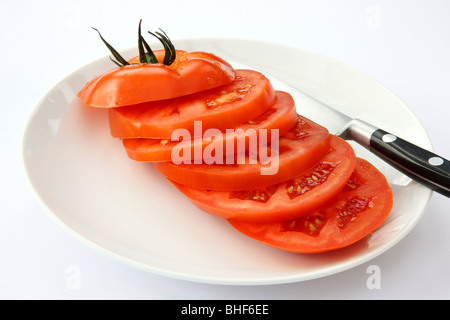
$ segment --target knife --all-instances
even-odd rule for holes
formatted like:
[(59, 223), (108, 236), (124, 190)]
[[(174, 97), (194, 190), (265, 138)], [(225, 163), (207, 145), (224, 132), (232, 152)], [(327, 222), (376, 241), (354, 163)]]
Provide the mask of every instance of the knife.
[(389, 132), (375, 126), (362, 120), (350, 117), (314, 98), (300, 91), (302, 96), (301, 103), (301, 108), (307, 117), (328, 129), (330, 133), (338, 136), (346, 140), (352, 140), (370, 151), (398, 170), (412, 179), (445, 196), (450, 198), (450, 161), (418, 146)]

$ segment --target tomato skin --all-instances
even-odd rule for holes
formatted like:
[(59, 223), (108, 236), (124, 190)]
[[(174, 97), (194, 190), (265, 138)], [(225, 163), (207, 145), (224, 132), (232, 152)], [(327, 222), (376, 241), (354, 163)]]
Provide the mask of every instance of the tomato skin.
[[(344, 188), (355, 167), (356, 157), (353, 148), (344, 140), (336, 136), (330, 135), (332, 151), (327, 154), (319, 161), (333, 163), (337, 165), (329, 175), (325, 182), (300, 196), (291, 199), (287, 190), (290, 185), (290, 180), (286, 181), (274, 186), (275, 191), (267, 201), (263, 202), (251, 200), (243, 200), (236, 197), (234, 191), (216, 191), (189, 187), (173, 181), (170, 182), (198, 207), (207, 213), (227, 219), (232, 219), (237, 221), (256, 222), (269, 222), (292, 219), (308, 213), (321, 207), (323, 204), (332, 199)], [(265, 190), (270, 190), (272, 186), (268, 186)], [(298, 177), (302, 177), (301, 173)]]
[(160, 63), (154, 64), (133, 64), (114, 68), (93, 79), (86, 84), (77, 95), (86, 105), (101, 108), (112, 108), (137, 104), (150, 101), (169, 99), (186, 95), (220, 86), (232, 82), (235, 78), (235, 71), (229, 63), (211, 53), (197, 52), (188, 52), (177, 49), (177, 57), (174, 63), (169, 66)]
[[(308, 225), (306, 217), (285, 221), (280, 221), (269, 223), (248, 223), (235, 220), (228, 220), (235, 229), (249, 237), (273, 247), (292, 252), (301, 253), (319, 253), (344, 248), (366, 237), (383, 223), (389, 214), (393, 206), (393, 196), (392, 191), (384, 175), (371, 164), (365, 160), (358, 157), (355, 170), (349, 183), (350, 188), (346, 186), (331, 203), (325, 205), (309, 215), (311, 221), (318, 219), (323, 221), (324, 225), (320, 225), (323, 222), (317, 222), (322, 228), (314, 235), (309, 234), (302, 228), (295, 230), (295, 223)], [(344, 225), (341, 220), (347, 213), (345, 205), (355, 200), (353, 199), (370, 199), (363, 205), (358, 214), (351, 217)], [(361, 185), (355, 185), (355, 181)]]
[[(297, 124), (297, 115), (294, 101), (290, 95), (280, 91), (276, 91), (277, 101), (263, 114), (249, 121), (238, 126), (233, 129), (241, 129), (244, 133), (248, 130), (254, 130), (258, 138), (260, 130), (265, 130), (278, 129), (281, 136)], [(172, 151), (174, 147), (180, 147), (181, 142), (168, 140), (140, 138), (132, 138), (128, 139), (123, 139), (123, 145), (129, 158), (137, 161), (148, 162), (168, 162), (172, 161)], [(222, 139), (218, 139), (214, 138), (212, 142), (202, 138), (186, 141), (189, 145), (192, 160), (195, 160), (195, 150), (199, 148), (204, 151), (207, 146), (214, 148), (222, 148), (222, 153), (225, 155), (229, 153), (226, 147), (233, 141), (235, 147), (232, 152), (237, 152), (235, 140), (241, 139), (237, 130), (235, 135), (227, 135), (224, 133)], [(270, 141), (270, 135), (267, 140)], [(267, 118), (263, 117), (267, 114)]]
[[(218, 164), (209, 164), (205, 163), (199, 164), (176, 164), (169, 162), (155, 163), (155, 168), (162, 174), (171, 180), (192, 188), (198, 188), (212, 190), (223, 190), (227, 191), (234, 190), (256, 189), (282, 182), (308, 169), (329, 152), (330, 148), (330, 137), (327, 129), (317, 124), (302, 116), (298, 116), (299, 121), (304, 121), (303, 130), (310, 136), (299, 139), (293, 139), (282, 136), (279, 140), (279, 146), (280, 152), (279, 156), (273, 158), (273, 162), (265, 165), (258, 161), (258, 164), (251, 164), (249, 158), (247, 157), (244, 164), (240, 164), (235, 161), (230, 165)], [(273, 174), (262, 174), (262, 168), (274, 168), (275, 160), (278, 167), (277, 171), (273, 170)], [(290, 131), (297, 130), (296, 126)]]
[(226, 85), (216, 88), (173, 99), (149, 102), (136, 105), (109, 109), (109, 121), (111, 136), (119, 138), (145, 138), (170, 139), (175, 129), (187, 129), (193, 137), (195, 121), (201, 121), (203, 132), (209, 128), (214, 128), (225, 132), (226, 129), (233, 128), (238, 124), (245, 122), (266, 111), (275, 101), (275, 91), (270, 82), (263, 74), (252, 70), (236, 70), (236, 80)]

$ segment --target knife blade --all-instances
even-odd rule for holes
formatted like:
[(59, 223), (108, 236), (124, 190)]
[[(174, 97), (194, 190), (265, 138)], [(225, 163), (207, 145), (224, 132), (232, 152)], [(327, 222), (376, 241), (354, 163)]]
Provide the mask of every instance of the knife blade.
[(301, 95), (301, 104), (300, 109), (304, 112), (307, 117), (328, 129), (330, 133), (338, 136), (346, 140), (352, 140), (367, 149), (404, 174), (412, 179), (445, 196), (450, 198), (450, 161), (432, 152), (418, 146), (400, 137), (360, 119), (352, 118), (315, 98), (310, 96), (303, 92), (299, 92)]

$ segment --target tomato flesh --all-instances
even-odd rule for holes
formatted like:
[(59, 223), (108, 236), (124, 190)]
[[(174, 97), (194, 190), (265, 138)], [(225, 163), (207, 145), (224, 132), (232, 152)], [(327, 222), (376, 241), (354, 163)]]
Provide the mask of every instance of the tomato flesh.
[[(286, 181), (273, 185), (253, 189), (234, 191), (218, 191), (189, 187), (173, 181), (174, 186), (179, 190), (197, 206), (204, 211), (216, 216), (237, 221), (256, 222), (265, 222), (285, 220), (297, 218), (319, 208), (332, 199), (345, 187), (355, 167), (356, 159), (353, 149), (346, 141), (336, 136), (330, 135), (331, 151), (318, 161), (325, 164), (331, 163), (335, 166), (323, 182), (300, 195), (292, 198), (293, 188), (291, 177)], [(296, 176), (295, 180), (307, 179), (315, 174), (317, 168), (311, 168)]]
[[(302, 116), (298, 116), (298, 122), (292, 129), (279, 139), (278, 155), (274, 155), (270, 163), (264, 163), (258, 160), (254, 165), (251, 161), (251, 155), (247, 154), (244, 160), (240, 164), (237, 157), (230, 162), (207, 164), (209, 163), (191, 164), (167, 162), (155, 163), (155, 168), (170, 180), (188, 187), (212, 190), (241, 190), (256, 189), (285, 181), (308, 169), (328, 153), (330, 149), (330, 136), (327, 129)], [(273, 151), (270, 146), (265, 149), (260, 146), (258, 152), (270, 155)]]
[(169, 66), (160, 63), (154, 64), (132, 64), (114, 68), (89, 81), (77, 95), (88, 106), (103, 108), (112, 108), (137, 104), (150, 101), (170, 99), (206, 90), (230, 83), (235, 79), (235, 71), (229, 63), (213, 54), (202, 52), (189, 52), (178, 50), (176, 60)]
[[(279, 90), (276, 94), (277, 98), (275, 103), (264, 113), (246, 122), (239, 125), (233, 129), (233, 135), (224, 133), (220, 138), (216, 137), (211, 141), (201, 138), (180, 142), (167, 139), (159, 139), (137, 138), (123, 139), (123, 145), (129, 158), (138, 161), (149, 162), (164, 161), (168, 162), (172, 160), (172, 152), (174, 148), (178, 147), (184, 150), (186, 148), (190, 149), (191, 159), (195, 160), (196, 149), (201, 149), (201, 153), (204, 157), (204, 152), (207, 146), (214, 149), (221, 149), (224, 156), (237, 150), (235, 141), (242, 140), (248, 131), (253, 129), (258, 138), (260, 130), (265, 130), (278, 129), (281, 136), (290, 128), (294, 127), (297, 121), (297, 116), (294, 102), (291, 96)], [(234, 145), (233, 149), (227, 149), (226, 145)], [(271, 140), (269, 135), (268, 140)]]
[(201, 121), (203, 132), (209, 128), (213, 128), (223, 131), (229, 128), (234, 128), (237, 124), (245, 122), (265, 112), (275, 101), (275, 92), (269, 80), (259, 72), (250, 70), (236, 70), (236, 80), (229, 84), (213, 89), (174, 99), (149, 102), (136, 105), (109, 109), (109, 121), (111, 136), (119, 138), (145, 138), (170, 139), (175, 129), (186, 129), (194, 136), (195, 121)]
[(319, 208), (306, 215), (301, 214), (297, 218), (269, 223), (251, 223), (229, 220), (230, 224), (236, 229), (249, 237), (271, 246), (288, 251), (300, 253), (319, 253), (346, 247), (362, 239), (379, 227), (389, 214), (393, 205), (393, 198), (392, 191), (384, 175), (368, 162), (358, 157), (355, 169), (347, 184), (332, 202), (324, 204)]
[[(253, 70), (236, 70), (227, 62), (211, 53), (177, 50), (175, 60), (169, 65), (162, 64), (166, 50), (155, 50), (154, 54), (159, 62), (155, 64), (140, 63), (140, 56), (129, 59), (129, 64), (111, 70), (89, 81), (78, 93), (78, 97), (88, 106), (108, 109), (111, 136), (122, 139), (128, 157), (138, 161), (154, 162), (154, 167), (197, 206), (205, 212), (224, 218), (238, 231), (251, 238), (276, 248), (297, 253), (320, 253), (347, 247), (364, 238), (380, 226), (389, 214), (393, 205), (392, 191), (384, 175), (366, 160), (356, 157), (352, 147), (339, 137), (329, 134), (327, 129), (297, 114), (293, 98), (288, 93), (274, 90), (269, 80), (262, 74)], [(184, 163), (175, 162), (176, 151), (183, 153)], [(175, 132), (187, 132), (179, 143)], [(212, 139), (204, 139), (205, 132), (215, 132)], [(276, 170), (269, 174), (261, 173), (275, 165)], [(259, 141), (256, 151), (250, 148)], [(264, 163), (264, 157), (269, 158), (270, 164)], [(260, 141), (266, 135), (266, 141)]]

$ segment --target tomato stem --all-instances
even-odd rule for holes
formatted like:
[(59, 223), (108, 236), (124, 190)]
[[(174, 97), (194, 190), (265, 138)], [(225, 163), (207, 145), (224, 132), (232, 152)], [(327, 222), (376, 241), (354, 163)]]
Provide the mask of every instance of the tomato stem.
[(152, 35), (158, 39), (162, 44), (164, 46), (165, 54), (164, 58), (162, 63), (166, 65), (170, 65), (175, 61), (176, 57), (176, 53), (175, 48), (173, 44), (162, 29), (159, 29), (163, 32), (162, 33), (157, 31), (153, 33), (149, 31), (147, 32)]
[[(163, 30), (159, 28), (160, 31), (162, 32), (165, 39), (166, 40), (170, 50), (171, 54), (170, 64), (174, 62), (176, 58), (176, 52), (175, 48), (173, 44), (167, 35)], [(161, 34), (157, 32), (157, 34), (161, 35)]]
[[(154, 33), (147, 31), (152, 35), (158, 39), (162, 44), (164, 46), (165, 54), (164, 58), (162, 62), (165, 65), (171, 65), (175, 61), (176, 57), (176, 52), (175, 48), (173, 44), (165, 32), (161, 29), (158, 29), (162, 32), (157, 31)], [(145, 40), (141, 33), (141, 28), (142, 18), (139, 22), (138, 33), (138, 41), (139, 59), (140, 63), (147, 63), (154, 64), (159, 63), (154, 53), (148, 44)], [(97, 31), (101, 39), (115, 58), (115, 60), (110, 57), (111, 61), (115, 63), (119, 67), (131, 64), (125, 59), (104, 39), (100, 33), (96, 28), (92, 27), (96, 31)]]
[[(158, 63), (158, 61), (156, 57), (150, 47), (141, 34), (141, 26), (142, 18), (139, 23), (138, 32), (138, 40), (139, 58), (141, 63), (149, 63), (153, 64)], [(148, 51), (146, 52), (144, 51), (146, 50)]]
[(101, 34), (97, 29), (92, 27), (93, 30), (97, 31), (100, 37), (103, 42), (107, 47), (112, 54), (116, 60), (113, 60), (110, 56), (110, 58), (113, 62), (119, 66), (129, 65), (128, 61), (123, 58), (107, 41), (103, 38)]

